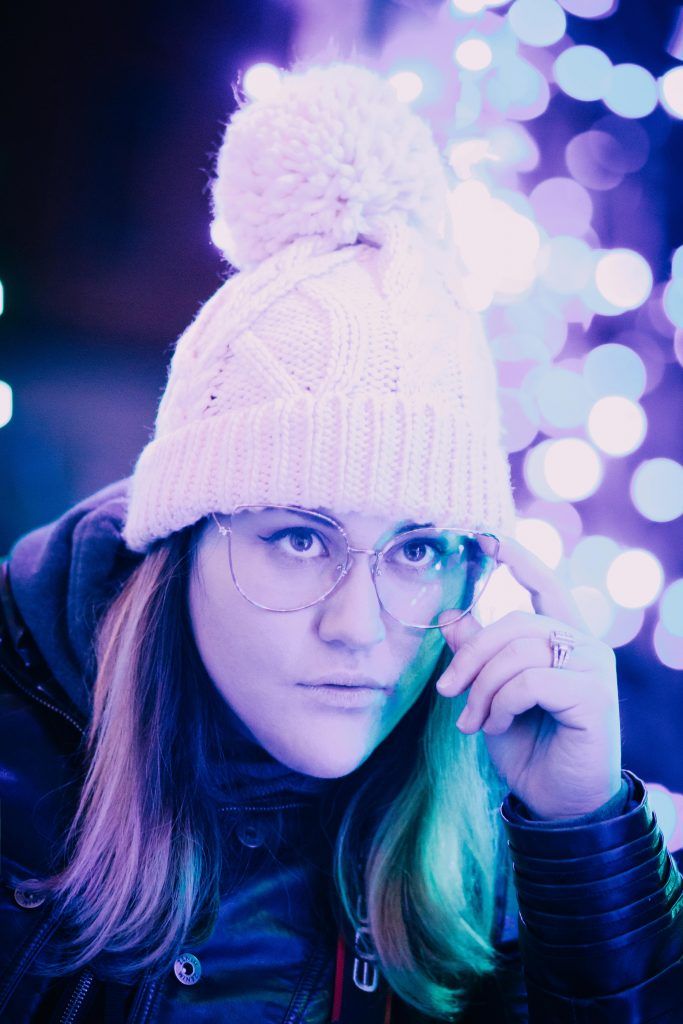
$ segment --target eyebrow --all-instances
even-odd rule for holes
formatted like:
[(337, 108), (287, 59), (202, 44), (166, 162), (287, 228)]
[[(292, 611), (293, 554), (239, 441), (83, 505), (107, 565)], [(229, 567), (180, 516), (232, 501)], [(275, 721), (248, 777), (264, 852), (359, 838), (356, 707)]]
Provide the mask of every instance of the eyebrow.
[[(424, 523), (418, 523), (408, 520), (403, 520), (393, 532), (393, 535), (397, 535), (402, 534), (414, 529), (420, 529), (432, 527), (436, 524), (432, 522)], [(321, 513), (335, 519), (337, 518), (331, 511), (323, 507), (310, 510), (312, 511)]]

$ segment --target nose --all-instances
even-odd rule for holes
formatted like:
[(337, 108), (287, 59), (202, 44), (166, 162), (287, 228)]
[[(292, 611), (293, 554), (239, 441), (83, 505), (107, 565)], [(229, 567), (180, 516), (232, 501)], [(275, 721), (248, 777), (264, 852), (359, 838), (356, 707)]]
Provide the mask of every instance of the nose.
[(351, 648), (361, 648), (373, 646), (382, 641), (386, 635), (381, 606), (372, 577), (373, 555), (352, 552), (346, 576), (339, 582), (336, 588), (319, 607), (318, 631), (321, 638), (327, 642), (338, 641)]

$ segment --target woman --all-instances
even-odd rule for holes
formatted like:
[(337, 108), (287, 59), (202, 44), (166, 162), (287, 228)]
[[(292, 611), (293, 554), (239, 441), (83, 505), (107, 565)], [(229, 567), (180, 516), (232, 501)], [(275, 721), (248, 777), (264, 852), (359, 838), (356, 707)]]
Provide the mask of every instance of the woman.
[[(0, 1012), (4, 1021), (312, 1021), (676, 1021), (682, 980), (681, 881), (636, 775), (621, 770), (614, 653), (587, 633), (567, 592), (543, 565), (511, 539), (514, 513), (508, 466), (500, 443), (494, 367), (477, 320), (460, 308), (443, 167), (427, 128), (374, 72), (332, 63), (285, 74), (278, 95), (239, 108), (227, 128), (213, 191), (215, 217), (232, 273), (178, 341), (154, 431), (129, 480), (113, 485), (17, 543), (3, 567), (2, 682), (3, 877)], [(532, 595), (536, 614), (513, 613), (483, 628), (471, 615), (495, 565), (504, 562)]]

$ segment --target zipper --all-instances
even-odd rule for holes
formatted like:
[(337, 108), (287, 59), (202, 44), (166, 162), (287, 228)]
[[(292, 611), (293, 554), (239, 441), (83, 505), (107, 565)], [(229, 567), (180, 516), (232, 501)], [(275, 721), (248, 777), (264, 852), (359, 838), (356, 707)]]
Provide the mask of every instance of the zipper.
[(273, 811), (297, 808), (305, 808), (309, 804), (302, 802), (297, 802), (274, 805), (223, 805), (219, 807), (219, 812), (252, 811)]
[(90, 971), (86, 969), (80, 977), (74, 990), (60, 1019), (60, 1024), (73, 1024), (77, 1019), (79, 1011), (94, 980), (94, 974)]
[(66, 719), (82, 736), (85, 735), (85, 728), (80, 725), (70, 714), (36, 694), (35, 690), (24, 685), (4, 663), (2, 667), (2, 669), (22, 692), (38, 703)]

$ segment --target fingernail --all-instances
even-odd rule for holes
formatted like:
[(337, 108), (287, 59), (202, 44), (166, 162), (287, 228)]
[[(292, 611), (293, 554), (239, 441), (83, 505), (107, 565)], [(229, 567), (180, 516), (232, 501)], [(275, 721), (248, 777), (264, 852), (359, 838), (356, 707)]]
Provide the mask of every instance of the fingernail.
[(459, 717), (456, 721), (457, 727), (466, 726), (471, 718), (471, 713), (470, 708), (466, 705), (462, 711)]

